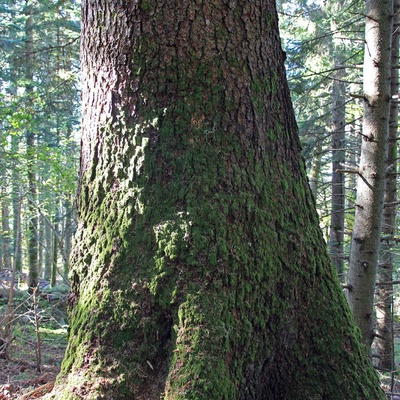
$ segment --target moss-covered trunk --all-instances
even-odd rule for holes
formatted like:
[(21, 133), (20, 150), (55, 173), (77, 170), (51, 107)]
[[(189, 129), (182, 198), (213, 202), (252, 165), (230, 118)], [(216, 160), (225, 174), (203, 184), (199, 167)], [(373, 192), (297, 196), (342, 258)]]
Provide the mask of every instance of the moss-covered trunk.
[(78, 226), (70, 276), (72, 284), (69, 343), (59, 380), (57, 398), (116, 399), (338, 399), (382, 399), (376, 376), (360, 345), (358, 336), (325, 248), (304, 169), (283, 65), (284, 55), (280, 46), (274, 1), (118, 1), (83, 2), (82, 62), (84, 79), (83, 98), (83, 127)]

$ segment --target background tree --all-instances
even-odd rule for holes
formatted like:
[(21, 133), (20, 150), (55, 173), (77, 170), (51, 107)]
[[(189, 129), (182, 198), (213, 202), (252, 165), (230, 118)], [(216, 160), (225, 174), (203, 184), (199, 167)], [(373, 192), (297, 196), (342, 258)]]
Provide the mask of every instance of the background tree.
[(198, 398), (383, 398), (369, 361), (362, 348), (323, 241), (301, 157), (297, 129), (286, 83), (274, 1), (207, 2), (177, 1), (125, 4), (113, 1), (97, 2), (84, 1), (82, 18), (83, 120), (79, 200), (79, 221), (73, 260), (69, 343), (60, 379), (62, 398), (84, 397), (157, 398), (162, 394), (169, 399)]
[(377, 290), (376, 321), (376, 364), (380, 369), (392, 371), (395, 371), (394, 352), (393, 330), (394, 318), (393, 301), (394, 289), (393, 284), (394, 262), (393, 249), (395, 245), (397, 192), (397, 174), (398, 148), (397, 144), (398, 136), (398, 99), (399, 83), (398, 68), (399, 64), (400, 14), (400, 0), (393, 0), (393, 28), (391, 52), (391, 66), (390, 89), (392, 100), (390, 104), (388, 152), (386, 163), (386, 183), (384, 201), (384, 206), (382, 224), (382, 237), (381, 241), (377, 280), (378, 284)]
[[(344, 241), (345, 219), (345, 183), (343, 169), (346, 161), (345, 156), (345, 149), (346, 137), (345, 133), (346, 125), (346, 113), (345, 109), (346, 103), (346, 87), (345, 78), (346, 74), (345, 67), (342, 60), (343, 54), (341, 43), (341, 35), (336, 21), (332, 18), (331, 25), (333, 44), (332, 48), (334, 63), (334, 69), (332, 87), (332, 169), (331, 202), (331, 212), (329, 238), (329, 248), (332, 261), (339, 274), (340, 279), (343, 280), (344, 276)], [(338, 15), (338, 8), (344, 5), (337, 3), (332, 6), (333, 16)]]
[[(39, 282), (38, 245), (38, 210), (36, 209), (37, 195), (36, 154), (36, 140), (35, 133), (28, 122), (26, 129), (26, 155), (27, 161), (28, 193), (28, 251), (29, 279), (28, 284), (30, 288), (36, 288)], [(33, 12), (30, 0), (26, 0), (25, 7), (25, 13), (26, 17), (25, 26), (25, 54), (26, 58), (25, 71), (25, 93), (27, 100), (28, 113), (33, 116), (33, 93), (34, 89), (33, 84), (33, 23)]]
[[(77, 177), (77, 157), (76, 134), (79, 123), (79, 94), (77, 80), (79, 66), (78, 55), (79, 23), (79, 4), (68, 1), (6, 1), (1, 4), (1, 22), (0, 51), (2, 56), (1, 73), (2, 82), (1, 93), (1, 104), (2, 142), (4, 146), (4, 167), (8, 198), (12, 199), (10, 210), (10, 232), (13, 238), (12, 250), (17, 242), (22, 246), (18, 251), (17, 270), (27, 269), (28, 253), (34, 258), (31, 264), (37, 269), (34, 275), (46, 269), (41, 263), (50, 259), (45, 254), (53, 254), (53, 237), (49, 241), (45, 241), (46, 225), (53, 236), (55, 222), (65, 227), (57, 241), (57, 248), (64, 248), (57, 253), (62, 256), (63, 268), (56, 270), (63, 274), (67, 270), (65, 250), (70, 248), (71, 236), (74, 230), (74, 201)], [(26, 231), (31, 226), (30, 240), (41, 245), (28, 246)], [(17, 222), (20, 218), (22, 238), (15, 238)], [(24, 200), (21, 216), (18, 211), (21, 195)], [(52, 219), (57, 214), (57, 220)]]
[[(360, 4), (356, 1), (344, 1), (338, 6), (336, 1), (317, 2), (309, 1), (296, 2), (283, 0), (280, 4), (280, 23), (283, 34), (283, 43), (287, 56), (288, 77), (305, 158), (310, 180), (325, 236), (336, 266), (340, 270), (344, 269), (345, 274), (342, 278), (346, 281), (347, 267), (347, 258), (349, 251), (349, 235), (351, 231), (354, 217), (354, 192), (353, 175), (348, 175), (347, 182), (344, 182), (344, 171), (355, 167), (359, 156), (360, 108), (358, 98), (349, 96), (352, 92), (360, 93), (363, 33), (364, 18), (360, 14)], [(338, 252), (343, 254), (336, 257)]]
[(364, 110), (361, 155), (357, 188), (357, 194), (354, 227), (352, 235), (349, 269), (349, 283), (350, 287), (348, 295), (350, 306), (354, 314), (355, 320), (361, 330), (364, 342), (369, 348), (374, 338), (373, 327), (373, 308), (379, 245), (380, 243), (382, 214), (385, 189), (387, 148), (389, 124), (390, 89), (390, 56), (393, 13), (393, 1), (387, 1), (367, 0), (366, 5), (366, 25), (365, 36), (366, 46), (364, 54)]

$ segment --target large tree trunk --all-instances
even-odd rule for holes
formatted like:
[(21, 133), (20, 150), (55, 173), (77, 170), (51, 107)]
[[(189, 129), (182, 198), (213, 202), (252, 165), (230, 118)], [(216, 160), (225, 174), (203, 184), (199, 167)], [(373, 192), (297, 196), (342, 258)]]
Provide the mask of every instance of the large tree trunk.
[(195, 2), (190, 0), (146, 2), (103, 1), (83, 1), (82, 61), (83, 75), (83, 125), (79, 201), (79, 221), (70, 274), (72, 285), (69, 340), (56, 398), (179, 399), (383, 399), (376, 376), (362, 348), (334, 270), (329, 261), (301, 157), (298, 136), (285, 75), (274, 1)]
[[(395, 229), (395, 225), (397, 194), (397, 170), (398, 148), (397, 144), (398, 136), (398, 118), (399, 110), (398, 101), (392, 101), (390, 108), (389, 131), (386, 184), (384, 201), (385, 205), (383, 213), (382, 228), (383, 239), (381, 244), (377, 278), (378, 284), (377, 290), (376, 323), (376, 347), (377, 365), (380, 369), (394, 371), (393, 314), (393, 252)], [(400, 18), (400, 0), (394, 0), (393, 4), (394, 14), (391, 56), (391, 94), (393, 98), (398, 99), (399, 83), (399, 75), (398, 70), (399, 60)]]
[(366, 43), (364, 59), (364, 112), (361, 153), (357, 191), (356, 207), (354, 227), (352, 235), (349, 269), (349, 282), (350, 288), (348, 296), (349, 302), (357, 324), (361, 330), (364, 342), (369, 349), (374, 338), (373, 325), (373, 308), (379, 245), (380, 241), (382, 213), (385, 189), (387, 145), (389, 121), (390, 89), (390, 56), (393, 10), (393, 1), (366, 0), (366, 32), (365, 37)]

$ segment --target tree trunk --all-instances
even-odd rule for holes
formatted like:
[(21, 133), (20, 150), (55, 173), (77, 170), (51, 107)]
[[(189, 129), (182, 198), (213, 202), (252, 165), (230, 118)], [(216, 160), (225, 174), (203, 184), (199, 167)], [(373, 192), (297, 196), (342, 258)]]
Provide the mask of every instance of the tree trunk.
[[(333, 130), (332, 137), (332, 177), (331, 188), (332, 204), (329, 237), (329, 248), (332, 261), (338, 273), (340, 280), (343, 281), (344, 267), (344, 233), (345, 211), (345, 182), (343, 170), (343, 166), (345, 163), (345, 87), (344, 79), (345, 75), (345, 69), (338, 69), (335, 74), (332, 93), (332, 126)], [(340, 68), (340, 64), (337, 59), (335, 63), (335, 68)]]
[(378, 380), (364, 351), (326, 250), (306, 176), (286, 80), (274, 0), (234, 2), (177, 0), (150, 2), (84, 1), (83, 6), (82, 56), (83, 77), (83, 116), (78, 225), (70, 275), (72, 284), (69, 340), (56, 398), (179, 399), (383, 399)]
[[(397, 143), (398, 135), (398, 101), (392, 101), (390, 107), (388, 154), (386, 165), (386, 185), (384, 201), (385, 204), (383, 213), (382, 230), (383, 239), (381, 243), (377, 280), (378, 281), (377, 294), (376, 317), (376, 331), (377, 335), (375, 343), (376, 345), (377, 365), (380, 369), (394, 371), (393, 314), (393, 248), (394, 244), (396, 210), (397, 192), (396, 184), (398, 149)], [(398, 65), (399, 65), (400, 11), (400, 0), (394, 0), (393, 5), (394, 14), (391, 54), (391, 94), (393, 98), (398, 99), (399, 82)]]
[(65, 215), (63, 221), (63, 243), (65, 251), (65, 255), (66, 257), (63, 261), (63, 272), (64, 276), (68, 277), (69, 267), (69, 259), (72, 247), (72, 239), (74, 227), (74, 217), (73, 208), (69, 199), (64, 199), (64, 207)]
[[(29, 285), (31, 289), (37, 286), (39, 281), (38, 250), (38, 211), (36, 208), (37, 188), (36, 177), (36, 152), (35, 133), (28, 124), (26, 135), (27, 161), (28, 191), (28, 213), (29, 218), (27, 236), (28, 234), (28, 247)], [(26, 0), (26, 14), (27, 18), (25, 24), (25, 28), (26, 40), (25, 44), (26, 54), (26, 68), (25, 77), (27, 82), (25, 88), (29, 103), (32, 103), (32, 99), (28, 98), (33, 95), (33, 57), (32, 53), (33, 39), (33, 26), (32, 7), (28, 0)], [(32, 114), (34, 105), (30, 104)]]
[(3, 268), (11, 270), (12, 269), (11, 254), (11, 235), (9, 219), (10, 218), (9, 213), (9, 195), (7, 192), (5, 187), (3, 185), (1, 193), (1, 202), (2, 224), (2, 244), (3, 252), (2, 250), (3, 258)]
[[(19, 168), (16, 161), (15, 163), (14, 161), (12, 171), (12, 198), (13, 220), (13, 246), (14, 256), (17, 259), (13, 262), (16, 264), (16, 270), (22, 273), (22, 262), (21, 229), (17, 229), (18, 226), (21, 226), (20, 204), (21, 198), (21, 186)], [(11, 154), (18, 154), (19, 150), (19, 142), (16, 136), (12, 135), (11, 140)]]
[(349, 284), (351, 288), (348, 295), (349, 303), (354, 315), (355, 321), (361, 330), (364, 343), (370, 348), (374, 337), (373, 326), (373, 306), (379, 245), (380, 241), (382, 213), (385, 189), (387, 145), (389, 121), (390, 89), (390, 49), (391, 45), (393, 1), (366, 0), (366, 43), (364, 59), (364, 112), (361, 153), (357, 191), (355, 219), (352, 237), (349, 270)]
[(314, 157), (312, 159), (312, 164), (310, 170), (310, 175), (309, 182), (311, 190), (313, 195), (317, 202), (317, 199), (318, 193), (320, 182), (321, 184), (321, 169), (322, 149), (322, 145), (320, 140), (316, 141), (316, 149)]
[(47, 222), (46, 220), (44, 228), (45, 232), (45, 240), (46, 246), (45, 250), (44, 273), (44, 279), (50, 281), (51, 279), (51, 275), (53, 259), (53, 252), (52, 248), (53, 246), (52, 229), (48, 220)]
[(52, 258), (51, 271), (51, 281), (50, 283), (51, 287), (57, 286), (56, 285), (57, 274), (58, 256), (58, 245), (57, 236), (59, 227), (59, 223), (58, 210), (55, 216), (53, 225), (54, 229), (53, 234)]
[(43, 266), (44, 262), (44, 250), (45, 252), (44, 243), (44, 226), (46, 223), (43, 217), (39, 215), (38, 220), (38, 230), (37, 234), (38, 240), (38, 271), (39, 277), (43, 276), (44, 270)]

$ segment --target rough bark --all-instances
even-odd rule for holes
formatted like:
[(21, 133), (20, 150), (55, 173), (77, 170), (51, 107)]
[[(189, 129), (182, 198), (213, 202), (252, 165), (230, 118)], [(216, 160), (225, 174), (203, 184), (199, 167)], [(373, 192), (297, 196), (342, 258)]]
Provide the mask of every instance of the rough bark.
[(82, 55), (83, 83), (83, 119), (78, 224), (70, 275), (72, 285), (69, 342), (56, 390), (55, 398), (182, 399), (383, 399), (376, 376), (360, 344), (360, 340), (325, 247), (300, 152), (298, 136), (285, 75), (274, 1), (255, 1), (116, 1), (93, 2), (84, 0), (83, 5)]
[(385, 189), (387, 146), (389, 119), (390, 93), (390, 52), (391, 44), (393, 1), (366, 0), (366, 24), (364, 62), (364, 111), (361, 153), (357, 191), (356, 207), (354, 227), (352, 235), (349, 268), (349, 284), (353, 290), (349, 290), (348, 299), (357, 324), (361, 330), (364, 342), (369, 350), (374, 337), (373, 326), (373, 307), (379, 246), (380, 242), (382, 213)]
[(391, 53), (391, 96), (395, 99), (390, 106), (388, 153), (386, 165), (386, 184), (384, 200), (384, 207), (382, 225), (382, 234), (383, 236), (380, 249), (380, 259), (377, 278), (378, 283), (377, 290), (376, 315), (376, 330), (377, 336), (375, 341), (376, 364), (380, 369), (394, 371), (393, 314), (393, 252), (395, 229), (396, 206), (394, 205), (397, 201), (397, 189), (396, 185), (398, 150), (397, 142), (398, 138), (398, 116), (399, 112), (398, 108), (399, 76), (398, 71), (399, 59), (400, 17), (400, 0), (394, 0), (393, 5), (393, 29)]

